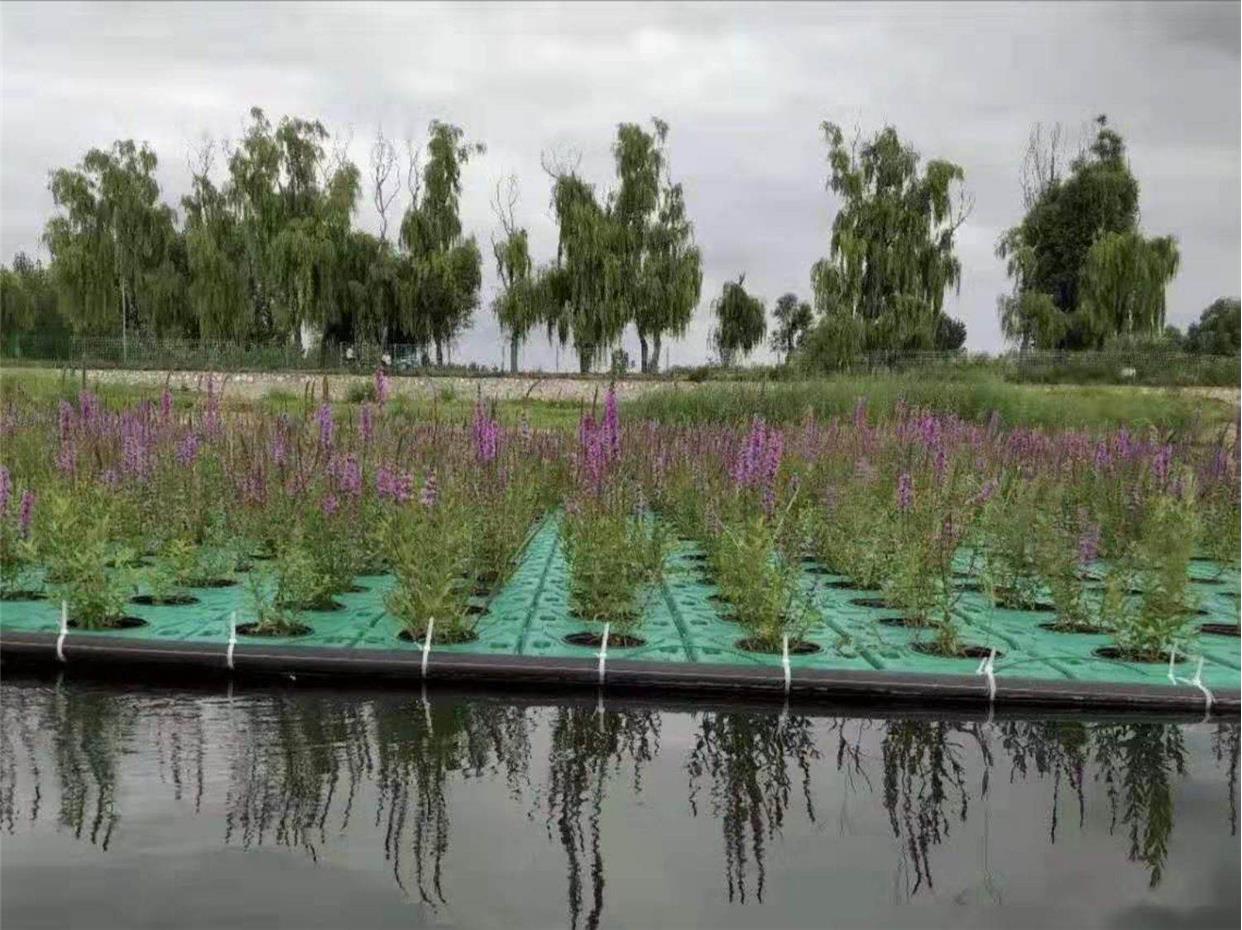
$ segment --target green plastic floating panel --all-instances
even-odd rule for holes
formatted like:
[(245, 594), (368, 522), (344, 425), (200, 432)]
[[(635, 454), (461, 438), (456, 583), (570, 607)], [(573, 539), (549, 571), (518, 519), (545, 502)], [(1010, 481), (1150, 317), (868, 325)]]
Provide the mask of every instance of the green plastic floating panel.
[[(510, 580), (489, 599), (475, 598), (477, 639), (468, 643), (434, 646), (434, 652), (476, 655), (592, 658), (599, 649), (565, 642), (568, 635), (602, 629), (574, 618), (569, 603), (569, 574), (555, 516), (546, 518), (532, 535)], [(940, 658), (912, 648), (933, 633), (881, 622), (899, 616), (897, 611), (858, 602), (877, 598), (877, 592), (848, 587), (848, 582), (808, 559), (801, 580), (802, 592), (821, 620), (805, 636), (819, 651), (789, 657), (793, 669), (851, 670), (974, 676), (980, 667), (977, 659)], [(645, 643), (628, 649), (609, 644), (608, 657), (665, 663), (780, 667), (782, 656), (749, 652), (738, 645), (746, 634), (720, 601), (696, 543), (681, 542), (671, 549), (661, 583), (644, 592), (643, 616), (635, 631)], [(993, 672), (998, 679), (1011, 678), (1185, 687), (1170, 680), (1168, 663), (1130, 663), (1096, 657), (1095, 649), (1112, 644), (1107, 635), (1059, 633), (1042, 627), (1055, 616), (1049, 612), (995, 608), (979, 593), (963, 593), (955, 607), (964, 642), (997, 652)], [(240, 642), (276, 642), (288, 646), (420, 651), (423, 643), (399, 639), (401, 624), (385, 610), (385, 596), (395, 583), (391, 575), (358, 578), (358, 590), (337, 595), (340, 610), (303, 612), (301, 618), (313, 631), (298, 637), (239, 637)], [(253, 618), (244, 580), (231, 587), (191, 590), (198, 603), (179, 606), (128, 605), (127, 612), (148, 622), (141, 628), (97, 632), (73, 630), (70, 637), (103, 636), (178, 642), (227, 643), (233, 614), (241, 625)], [(1238, 690), (1242, 673), (1238, 638), (1205, 634), (1195, 637), (1174, 673), (1181, 679), (1192, 678), (1202, 656), (1202, 682), (1210, 689)], [(1195, 561), (1189, 572), (1201, 607), (1194, 624), (1239, 622), (1239, 576), (1210, 562)], [(50, 599), (0, 602), (0, 632), (58, 632), (60, 604)], [(959, 564), (969, 567), (968, 555)]]

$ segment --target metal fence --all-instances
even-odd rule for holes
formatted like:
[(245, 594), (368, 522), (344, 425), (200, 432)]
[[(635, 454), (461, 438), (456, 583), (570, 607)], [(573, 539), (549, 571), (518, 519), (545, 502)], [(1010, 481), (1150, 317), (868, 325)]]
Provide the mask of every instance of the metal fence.
[[(424, 348), (416, 345), (328, 344), (304, 352), (297, 344), (173, 339), (133, 336), (129, 338), (52, 336), (21, 334), (0, 339), (0, 360), (10, 365), (158, 370), (246, 372), (306, 371), (311, 372), (369, 372), (383, 364), (393, 373), (501, 375), (501, 368), (476, 364), (438, 367), (431, 365)], [(1017, 351), (999, 354), (956, 352), (887, 352), (864, 355), (845, 368), (850, 373), (901, 373), (960, 376), (975, 371), (1022, 382), (1176, 385), (1238, 385), (1239, 357), (1128, 350), (1124, 351)], [(694, 369), (673, 369), (662, 376), (707, 380), (722, 376), (742, 380), (797, 376), (795, 371), (771, 368), (735, 369), (727, 373), (704, 366)]]

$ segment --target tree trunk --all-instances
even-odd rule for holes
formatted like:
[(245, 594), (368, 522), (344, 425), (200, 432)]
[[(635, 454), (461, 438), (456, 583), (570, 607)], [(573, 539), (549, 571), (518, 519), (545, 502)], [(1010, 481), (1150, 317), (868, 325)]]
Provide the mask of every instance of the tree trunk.
[(593, 355), (593, 349), (590, 347), (579, 347), (579, 354), (580, 374), (590, 374)]
[(442, 344), (439, 340), (435, 340), (435, 345), (436, 367), (438, 368), (443, 367), (443, 348)]
[(512, 374), (518, 374), (518, 361), (519, 339), (517, 335), (511, 336), (510, 347), (510, 370)]
[(640, 372), (647, 373), (649, 369), (649, 352), (648, 343), (645, 335), (639, 332), (640, 348)]
[(120, 298), (122, 341), (122, 361), (123, 365), (128, 365), (127, 338), (127, 323), (126, 290), (124, 279), (120, 283)]
[(650, 367), (650, 373), (655, 374), (659, 372), (661, 361), (661, 334), (657, 332), (653, 334), (653, 352)]

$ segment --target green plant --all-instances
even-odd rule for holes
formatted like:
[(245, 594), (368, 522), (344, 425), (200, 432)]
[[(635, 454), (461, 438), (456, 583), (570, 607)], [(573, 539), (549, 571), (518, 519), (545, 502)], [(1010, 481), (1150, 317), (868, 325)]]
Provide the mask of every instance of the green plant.
[(1123, 656), (1134, 659), (1157, 661), (1165, 658), (1172, 646), (1184, 646), (1188, 633), (1188, 625), (1198, 603), (1188, 580), (1189, 563), (1196, 545), (1200, 527), (1194, 504), (1193, 480), (1189, 477), (1184, 480), (1188, 487), (1180, 493), (1161, 493), (1152, 499), (1134, 548), (1135, 577), (1141, 591), (1138, 609), (1127, 614), (1113, 632)]
[(595, 499), (583, 500), (562, 519), (561, 530), (570, 569), (570, 594), (573, 611), (582, 620), (594, 623), (609, 623), (617, 635), (631, 635), (641, 618), (644, 598), (660, 578), (667, 544), (662, 525), (645, 515), (636, 515), (623, 507)]
[(469, 611), (469, 598), (475, 582), (471, 569), (472, 540), (470, 522), (464, 519), (464, 509), (445, 495), (431, 504), (416, 502), (394, 510), (389, 515), (385, 527), (388, 551), (396, 584), (386, 598), (386, 607), (402, 625), (410, 638), (421, 641), (433, 620), (433, 642), (454, 643), (474, 638), (474, 620)]
[(799, 589), (797, 566), (780, 551), (778, 526), (759, 513), (727, 523), (711, 549), (713, 570), (722, 596), (729, 604), (733, 617), (748, 631), (751, 648), (769, 652), (779, 652), (786, 635), (792, 648), (800, 643), (808, 629), (817, 621), (817, 615)]

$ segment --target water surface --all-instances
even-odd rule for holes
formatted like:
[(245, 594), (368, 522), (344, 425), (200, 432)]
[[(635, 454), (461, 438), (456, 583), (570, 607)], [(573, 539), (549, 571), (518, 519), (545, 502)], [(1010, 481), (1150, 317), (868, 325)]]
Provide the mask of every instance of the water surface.
[(0, 772), (0, 918), (6, 928), (77, 926), (516, 927), (1234, 927), (1239, 924), (1238, 722), (1168, 722), (865, 716), (756, 707), (533, 698), (429, 690), (423, 694), (266, 688), (162, 689), (8, 676), (2, 686), (3, 738)]

